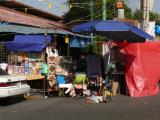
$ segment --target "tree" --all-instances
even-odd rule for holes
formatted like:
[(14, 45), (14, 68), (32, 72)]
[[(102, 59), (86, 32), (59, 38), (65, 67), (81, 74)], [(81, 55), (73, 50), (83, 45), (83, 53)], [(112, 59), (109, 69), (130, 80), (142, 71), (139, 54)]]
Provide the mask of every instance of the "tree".
[[(68, 11), (64, 16), (64, 20), (63, 18), (64, 23), (68, 23), (71, 24), (78, 21), (86, 21), (84, 20), (89, 19), (90, 15), (88, 14), (90, 14), (90, 10), (88, 9), (89, 7), (87, 4), (88, 1), (86, 0), (86, 2), (82, 2), (85, 0), (69, 0), (68, 3), (68, 4), (70, 7), (69, 13)], [(82, 3), (87, 3), (85, 4), (80, 4)]]
[(140, 23), (143, 19), (143, 11), (136, 9), (136, 10), (133, 14), (133, 19), (138, 20)]
[[(157, 23), (155, 24), (160, 23), (160, 14), (152, 12), (150, 12), (149, 15), (149, 21), (154, 21)], [(139, 21), (140, 23), (143, 19), (143, 11), (142, 10), (138, 10), (138, 9), (133, 13), (133, 17), (134, 19)]]
[[(92, 13), (92, 19), (94, 20), (98, 19), (102, 19), (102, 0), (92, 0), (92, 4), (91, 5), (91, 0), (68, 0), (68, 4), (70, 7), (70, 8), (69, 12), (65, 14), (64, 19), (64, 23), (69, 26), (76, 25), (74, 24), (79, 24), (83, 22), (90, 21), (91, 19), (91, 13)], [(106, 0), (106, 5), (107, 19), (111, 19), (110, 20), (117, 17), (118, 16), (117, 13), (116, 4), (117, 0)], [(99, 37), (97, 37), (93, 39), (93, 44), (88, 47), (88, 50), (90, 50), (96, 54), (98, 54), (100, 50), (100, 46), (97, 46), (97, 42), (104, 40), (104, 39), (105, 38)], [(132, 13), (131, 9), (124, 5), (125, 13), (126, 18), (130, 18), (132, 17)], [(92, 8), (92, 10), (93, 12), (91, 12), (91, 8)], [(106, 37), (105, 39), (106, 40)]]
[(160, 23), (160, 14), (156, 13), (150, 12), (150, 21), (156, 21), (156, 23)]
[(128, 19), (132, 19), (132, 11), (130, 7), (129, 9), (129, 7), (125, 5), (124, 7), (125, 11), (125, 18)]
[[(92, 15), (94, 20), (97, 19), (102, 19), (102, 0), (92, 0), (93, 1), (91, 5), (91, 0), (72, 0), (68, 0), (68, 5), (72, 6), (71, 7), (69, 11), (69, 12), (64, 15), (64, 23), (67, 23), (72, 24), (76, 22), (77, 24), (77, 21), (83, 22), (88, 21), (91, 19), (91, 8), (93, 8), (93, 10)], [(112, 19), (116, 17), (117, 17), (117, 11), (115, 6), (117, 1), (118, 0), (107, 0), (106, 3), (107, 19)], [(131, 18), (132, 16), (132, 12), (130, 8), (128, 8), (125, 4), (124, 10), (125, 8), (125, 14), (126, 18)]]

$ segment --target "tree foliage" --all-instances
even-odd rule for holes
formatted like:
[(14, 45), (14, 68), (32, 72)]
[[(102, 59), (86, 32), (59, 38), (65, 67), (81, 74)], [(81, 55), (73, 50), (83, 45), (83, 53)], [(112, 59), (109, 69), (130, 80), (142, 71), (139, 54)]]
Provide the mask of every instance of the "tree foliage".
[(136, 10), (133, 14), (133, 19), (138, 20), (140, 23), (143, 19), (143, 11), (136, 9)]
[[(138, 10), (138, 9), (133, 13), (133, 17), (134, 19), (139, 21), (140, 23), (143, 19), (143, 11), (142, 10)], [(160, 14), (152, 12), (150, 12), (149, 15), (149, 21), (156, 21), (156, 23), (160, 23)]]
[(156, 24), (160, 24), (160, 14), (152, 12), (151, 11), (149, 17), (150, 15), (150, 21), (156, 21)]
[[(77, 21), (83, 22), (87, 21), (91, 19), (91, 14), (92, 12), (92, 17), (94, 20), (97, 19), (102, 19), (102, 0), (92, 0), (92, 4), (91, 5), (91, 0), (68, 0), (68, 5), (70, 6), (70, 10), (64, 15), (64, 23), (72, 23), (76, 22), (77, 24)], [(115, 6), (116, 6), (116, 4), (117, 0), (107, 0), (106, 3), (106, 9), (107, 15), (107, 19), (112, 19), (116, 17), (117, 17), (117, 10)], [(126, 18), (131, 18), (132, 16), (132, 12), (130, 8), (128, 8), (125, 4), (124, 10), (125, 8), (125, 14)], [(92, 11), (91, 13), (91, 8), (93, 8)]]
[(125, 5), (124, 7), (125, 11), (125, 18), (128, 19), (132, 19), (132, 11), (130, 7), (129, 9), (129, 7)]
[[(102, 19), (102, 0), (92, 0), (93, 5), (92, 3), (91, 5), (91, 0), (68, 0), (68, 5), (70, 6), (70, 10), (65, 14), (64, 19), (64, 23), (67, 25), (72, 25), (77, 24), (91, 20), (91, 7), (92, 9), (92, 18), (93, 20)], [(116, 4), (117, 0), (106, 0), (106, 14), (107, 18), (105, 19), (110, 19), (117, 18), (118, 14), (117, 13)], [(100, 50), (101, 52), (101, 47), (99, 46), (97, 46), (97, 42), (99, 42), (105, 39), (106, 40), (108, 39), (100, 37), (94, 37), (92, 45), (86, 47), (87, 51), (90, 51), (96, 54), (98, 54)], [(125, 17), (128, 18), (132, 18), (132, 12), (130, 8), (129, 9), (126, 5), (124, 6), (125, 12)]]
[(88, 5), (86, 4), (87, 5), (81, 4), (79, 3), (85, 3), (89, 2), (86, 0), (86, 2), (82, 2), (85, 0), (69, 0), (68, 3), (68, 4), (70, 7), (70, 8), (69, 12), (66, 13), (64, 17), (64, 23), (67, 23), (81, 20), (86, 21), (84, 20), (88, 18), (86, 16), (90, 17), (88, 15), (90, 14), (90, 10), (88, 9)]

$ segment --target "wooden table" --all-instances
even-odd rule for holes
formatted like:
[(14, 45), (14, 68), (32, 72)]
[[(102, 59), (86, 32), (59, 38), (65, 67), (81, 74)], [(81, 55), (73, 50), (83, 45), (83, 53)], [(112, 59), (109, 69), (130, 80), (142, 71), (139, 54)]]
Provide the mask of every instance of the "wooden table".
[(36, 81), (34, 82), (39, 81), (43, 81), (41, 80), (45, 81), (43, 83), (43, 89), (33, 89), (33, 92), (41, 92), (39, 93), (43, 92), (44, 97), (45, 96), (46, 88), (46, 80), (45, 76), (43, 76), (40, 74), (26, 74), (28, 75), (24, 75), (26, 76), (26, 80), (29, 82), (33, 82)]
[(45, 78), (46, 77), (39, 74), (28, 74), (26, 75), (25, 75), (27, 80), (44, 80)]

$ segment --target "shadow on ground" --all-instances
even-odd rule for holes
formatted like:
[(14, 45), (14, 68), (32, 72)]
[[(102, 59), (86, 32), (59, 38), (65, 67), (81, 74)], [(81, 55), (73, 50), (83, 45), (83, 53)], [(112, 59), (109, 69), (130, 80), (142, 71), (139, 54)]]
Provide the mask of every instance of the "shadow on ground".
[(24, 96), (13, 96), (15, 97), (1, 98), (0, 99), (0, 106), (7, 106), (19, 103), (27, 100)]

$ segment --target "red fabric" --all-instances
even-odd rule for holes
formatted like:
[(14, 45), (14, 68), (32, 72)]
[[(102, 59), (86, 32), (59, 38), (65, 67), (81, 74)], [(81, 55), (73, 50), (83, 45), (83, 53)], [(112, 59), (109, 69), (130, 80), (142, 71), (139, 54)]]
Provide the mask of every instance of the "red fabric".
[(133, 43), (125, 45), (124, 50), (125, 50), (126, 64), (126, 81), (130, 96), (133, 97), (139, 97), (153, 95), (159, 93), (158, 82), (160, 79), (160, 42), (147, 42), (145, 43)]

